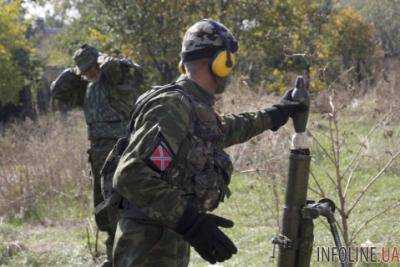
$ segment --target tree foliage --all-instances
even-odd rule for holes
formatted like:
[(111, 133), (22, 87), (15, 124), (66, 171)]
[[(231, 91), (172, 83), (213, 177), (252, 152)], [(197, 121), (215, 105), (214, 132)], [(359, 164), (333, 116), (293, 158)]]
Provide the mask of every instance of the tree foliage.
[(4, 100), (16, 101), (17, 99), (19, 90), (25, 85), (25, 81), (23, 73), (15, 59), (17, 54), (30, 49), (29, 45), (25, 37), (26, 26), (20, 22), (21, 10), (20, 1), (14, 1), (8, 4), (3, 1), (0, 1), (0, 104), (4, 103)]
[(354, 6), (362, 14), (366, 21), (373, 24), (376, 30), (376, 36), (387, 57), (388, 56), (400, 56), (400, 0), (349, 0), (348, 2)]
[[(212, 18), (220, 21), (230, 28), (239, 41), (239, 61), (237, 72), (251, 84), (261, 84), (271, 91), (282, 91), (292, 79), (293, 73), (298, 73), (308, 66), (313, 78), (312, 84), (313, 90), (321, 90), (344, 70), (353, 69), (353, 78), (359, 81), (367, 75), (375, 46), (373, 41), (374, 27), (366, 22), (355, 9), (336, 5), (334, 0), (228, 0), (214, 1), (180, 0), (162, 1), (140, 0), (135, 1), (125, 0), (108, 1), (104, 0), (48, 0), (41, 3), (51, 2), (56, 9), (56, 13), (64, 27), (54, 40), (50, 48), (50, 57), (59, 58), (65, 55), (63, 59), (55, 61), (71, 63), (71, 55), (84, 42), (90, 43), (107, 53), (130, 57), (144, 66), (148, 78), (152, 84), (170, 82), (178, 75), (177, 66), (179, 59), (181, 40), (185, 30), (193, 23), (202, 18)], [(80, 16), (66, 24), (62, 22), (71, 8), (78, 10)], [(304, 54), (307, 60), (299, 61), (294, 59), (297, 54)]]
[[(331, 21), (323, 26), (319, 40), (317, 41), (318, 47), (316, 56), (321, 61), (332, 66), (328, 68), (328, 73), (325, 73), (329, 80), (335, 79), (343, 69), (349, 71), (353, 74), (355, 80), (359, 82), (368, 75), (375, 49), (375, 44), (373, 39), (374, 35), (374, 28), (369, 24), (365, 23), (362, 17), (352, 7), (345, 7), (331, 16)], [(340, 59), (335, 61), (331, 59)]]
[(17, 103), (22, 89), (28, 87), (33, 89), (40, 76), (40, 62), (35, 56), (33, 42), (30, 40), (31, 26), (23, 20), (24, 11), (21, 5), (21, 0), (14, 1), (0, 1), (0, 106), (6, 103)]

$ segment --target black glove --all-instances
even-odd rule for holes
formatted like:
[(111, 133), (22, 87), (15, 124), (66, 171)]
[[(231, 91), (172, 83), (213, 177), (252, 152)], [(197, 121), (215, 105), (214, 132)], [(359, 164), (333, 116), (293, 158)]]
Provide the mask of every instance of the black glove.
[(231, 228), (234, 224), (232, 221), (212, 214), (203, 213), (199, 213), (189, 205), (179, 222), (175, 231), (183, 236), (184, 240), (188, 242), (199, 253), (202, 258), (211, 263), (222, 262), (231, 258), (233, 254), (237, 254), (237, 249), (235, 245), (218, 227)]
[(266, 112), (270, 115), (272, 122), (273, 126), (271, 130), (275, 131), (288, 122), (289, 117), (293, 117), (294, 114), (298, 112), (303, 112), (307, 110), (307, 106), (305, 104), (297, 102), (298, 101), (293, 101), (292, 97), (292, 93), (293, 89), (286, 91), (280, 102), (274, 105), (270, 108), (266, 109)]

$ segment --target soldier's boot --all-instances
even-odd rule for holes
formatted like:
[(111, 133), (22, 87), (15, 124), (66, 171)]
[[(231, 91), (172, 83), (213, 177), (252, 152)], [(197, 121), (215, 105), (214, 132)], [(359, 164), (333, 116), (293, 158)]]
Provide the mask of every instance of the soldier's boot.
[(99, 266), (102, 267), (112, 267), (112, 262), (111, 261), (107, 259), (108, 260), (106, 260)]
[[(106, 242), (105, 240), (106, 250), (107, 260), (103, 263), (102, 267), (106, 267), (110, 266), (111, 267), (112, 265), (112, 260), (113, 254), (112, 256), (113, 251), (113, 247), (115, 234), (115, 229), (111, 229), (113, 230), (108, 231), (108, 236)], [(103, 265), (107, 263), (108, 261), (109, 265)]]

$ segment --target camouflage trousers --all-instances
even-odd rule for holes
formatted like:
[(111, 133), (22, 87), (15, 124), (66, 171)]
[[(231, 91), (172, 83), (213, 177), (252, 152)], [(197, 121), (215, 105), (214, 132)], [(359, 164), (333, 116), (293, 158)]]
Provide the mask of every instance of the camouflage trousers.
[[(115, 139), (100, 139), (96, 140), (91, 140), (90, 144), (90, 148), (88, 151), (89, 157), (89, 161), (91, 166), (91, 170), (93, 181), (93, 193), (94, 207), (100, 203), (104, 200), (103, 196), (101, 192), (101, 177), (100, 172), (107, 156), (113, 147), (117, 140)], [(95, 221), (98, 228), (101, 231), (107, 232), (108, 237), (105, 243), (107, 252), (107, 257), (111, 262), (112, 256), (112, 252), (113, 244), (116, 228), (116, 223), (111, 223), (112, 221), (107, 212), (106, 211), (95, 214)]]
[(121, 218), (118, 223), (113, 254), (113, 266), (118, 267), (130, 267), (134, 266), (147, 267), (181, 267), (188, 266), (190, 254), (190, 247), (188, 243), (181, 238), (178, 234), (167, 228), (152, 224), (148, 224), (129, 218)]

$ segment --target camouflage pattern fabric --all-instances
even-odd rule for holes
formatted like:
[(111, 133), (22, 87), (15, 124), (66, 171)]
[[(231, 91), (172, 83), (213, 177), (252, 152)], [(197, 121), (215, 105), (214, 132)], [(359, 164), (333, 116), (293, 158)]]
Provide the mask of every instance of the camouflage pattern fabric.
[(133, 104), (137, 96), (137, 90), (140, 83), (136, 80), (142, 80), (138, 71), (127, 69), (127, 73), (121, 73), (125, 67), (125, 61), (121, 62), (121, 60), (110, 57), (102, 57), (99, 59), (101, 72), (100, 81), (90, 83), (86, 92), (84, 110), (88, 131), (89, 140), (101, 138), (118, 138), (126, 135), (126, 125), (128, 124), (130, 112), (132, 110)]
[[(78, 95), (70, 93), (81, 89), (83, 99), (78, 100), (84, 102), (84, 113), (87, 125), (88, 134), (88, 138), (90, 142), (89, 157), (93, 178), (93, 197), (95, 206), (104, 200), (101, 190), (101, 180), (100, 171), (109, 152), (113, 147), (118, 138), (126, 135), (126, 128), (129, 120), (130, 112), (136, 99), (138, 89), (143, 81), (143, 77), (141, 68), (130, 60), (113, 58), (103, 55), (98, 58), (101, 73), (99, 81), (90, 83), (86, 89), (82, 85), (82, 80), (80, 75), (78, 75), (76, 69), (68, 69), (61, 74), (53, 83), (52, 88), (52, 94), (53, 98), (61, 101), (69, 101), (68, 96), (73, 95)], [(108, 233), (108, 238), (106, 242), (108, 256), (110, 259), (114, 235), (116, 226), (112, 224), (108, 214), (102, 213), (95, 215), (96, 223), (99, 229)]]
[(118, 267), (129, 267), (133, 266), (150, 267), (182, 267), (189, 265), (190, 248), (187, 242), (183, 240), (180, 236), (171, 230), (161, 226), (141, 223), (129, 218), (122, 218), (119, 222), (115, 242), (115, 247), (113, 256), (113, 266)]
[(97, 63), (97, 60), (99, 56), (99, 53), (97, 49), (87, 44), (84, 44), (74, 53), (73, 58), (78, 70), (78, 74), (80, 74), (88, 70)]
[(61, 73), (56, 80), (52, 82), (50, 90), (51, 90), (51, 95), (52, 99), (57, 101), (71, 108), (78, 107), (83, 107), (84, 103), (85, 95), (86, 87), (87, 89), (88, 82), (83, 79), (80, 75), (78, 75), (75, 68), (68, 68)]
[(181, 54), (186, 54), (194, 52), (212, 47), (217, 48), (225, 47), (230, 49), (234, 53), (238, 48), (237, 42), (230, 30), (223, 25), (219, 22), (209, 19), (204, 19), (192, 25), (186, 32), (183, 39), (182, 48)]
[[(185, 93), (174, 91), (159, 94), (146, 103), (133, 123), (135, 131), (131, 134), (129, 144), (119, 162), (114, 178), (114, 187), (121, 195), (145, 214), (146, 220), (126, 212), (119, 223), (115, 243), (113, 259), (116, 266), (156, 266), (146, 263), (151, 261), (148, 257), (169, 259), (157, 266), (178, 266), (168, 264), (179, 259), (185, 259), (183, 266), (187, 266), (188, 253), (170, 245), (184, 242), (179, 235), (171, 234), (157, 238), (149, 237), (137, 230), (143, 227), (160, 227), (159, 232), (168, 233), (173, 229), (184, 211), (188, 201), (195, 203), (202, 212), (213, 211), (229, 192), (228, 187), (232, 170), (232, 164), (228, 155), (222, 150), (226, 147), (246, 141), (272, 127), (271, 118), (266, 111), (251, 112), (235, 115), (219, 116), (213, 111), (214, 97), (208, 93), (192, 81), (183, 76), (176, 83)], [(161, 248), (158, 252), (143, 248), (152, 248), (155, 243)]]
[[(106, 158), (109, 152), (113, 147), (117, 139), (98, 139), (90, 143), (90, 149), (88, 150), (89, 160), (93, 182), (93, 196), (94, 206), (96, 206), (104, 200), (101, 190), (101, 177), (100, 172)], [(116, 225), (111, 223), (111, 218), (109, 218), (108, 213), (105, 211), (95, 215), (95, 220), (96, 224), (100, 231), (104, 231), (108, 233), (106, 243), (107, 256), (110, 260), (112, 256), (112, 252), (114, 237), (115, 235)]]

